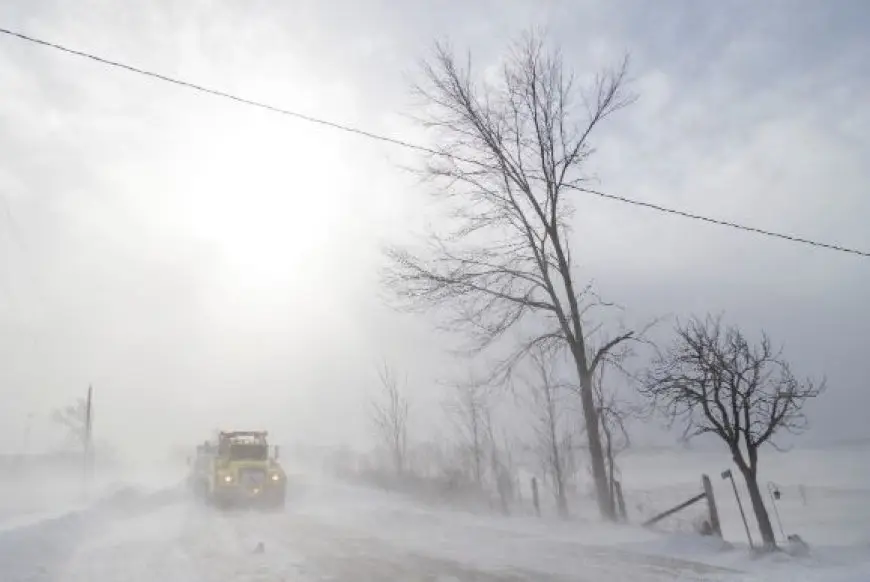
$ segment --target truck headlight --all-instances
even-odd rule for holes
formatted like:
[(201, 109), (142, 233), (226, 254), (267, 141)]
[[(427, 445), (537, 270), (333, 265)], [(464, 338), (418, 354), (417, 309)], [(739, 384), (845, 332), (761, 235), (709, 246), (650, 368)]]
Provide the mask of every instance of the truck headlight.
[(274, 473), (271, 476), (271, 480), (274, 481), (278, 481), (281, 479), (280, 474)]
[(231, 483), (233, 479), (232, 475), (226, 475), (223, 477), (223, 481), (226, 483)]

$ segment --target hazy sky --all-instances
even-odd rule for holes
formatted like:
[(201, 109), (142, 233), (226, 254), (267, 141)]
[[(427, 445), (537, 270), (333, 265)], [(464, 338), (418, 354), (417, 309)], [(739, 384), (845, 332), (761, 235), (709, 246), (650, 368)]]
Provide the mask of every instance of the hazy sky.
[[(433, 381), (446, 362), (428, 326), (384, 310), (378, 295), (379, 245), (421, 224), (422, 191), (398, 166), (416, 158), (396, 148), (182, 89), (2, 36), (0, 47), (0, 431), (7, 449), (18, 448), (30, 412), (34, 444), (55, 440), (47, 413), (96, 386), (100, 435), (121, 445), (195, 441), (216, 426), (264, 426), (284, 438), (355, 442), (367, 432), (364, 403), (375, 386), (374, 361), (384, 356), (408, 371), (422, 433), (432, 430), (428, 407), (441, 397)], [(600, 131), (594, 168), (606, 191), (762, 227), (870, 250), (870, 40), (870, 5), (860, 0), (596, 2), (588, 1), (203, 1), (13, 0), (0, 3), (0, 26), (283, 107), (411, 140), (423, 139), (407, 117), (413, 104), (406, 86), (437, 37), (471, 50), (480, 70), (493, 63), (510, 40), (531, 25), (545, 25), (578, 75), (591, 74), (630, 51), (637, 102)], [(633, 319), (721, 311), (751, 331), (763, 328), (784, 344), (799, 373), (828, 376), (830, 390), (812, 410), (817, 441), (866, 434), (870, 260), (723, 229), (597, 199), (580, 199), (575, 228), (582, 238), (575, 251), (584, 278), (594, 277), (602, 294), (625, 305)]]

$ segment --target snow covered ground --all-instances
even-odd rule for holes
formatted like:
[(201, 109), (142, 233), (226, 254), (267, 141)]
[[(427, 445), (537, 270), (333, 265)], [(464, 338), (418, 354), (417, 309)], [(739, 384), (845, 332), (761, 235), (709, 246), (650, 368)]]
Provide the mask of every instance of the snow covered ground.
[[(809, 556), (797, 559), (783, 554), (751, 559), (746, 542), (734, 537), (731, 543), (687, 533), (648, 530), (632, 525), (605, 525), (592, 519), (576, 519), (569, 522), (525, 517), (500, 518), (430, 510), (381, 492), (367, 491), (364, 502), (358, 490), (333, 484), (318, 484), (296, 512), (361, 536), (371, 536), (407, 550), (461, 563), (478, 570), (493, 571), (506, 568), (515, 568), (565, 580), (818, 580), (870, 581), (870, 546), (866, 543), (838, 543), (844, 536), (816, 537)], [(866, 536), (870, 531), (869, 519), (860, 528)], [(827, 527), (836, 532), (835, 523), (826, 521)], [(868, 508), (857, 506), (858, 513)]]
[(89, 507), (96, 501), (105, 499), (133, 486), (140, 490), (157, 490), (180, 479), (178, 470), (161, 472), (128, 470), (103, 471), (96, 474), (86, 488), (83, 481), (80, 471), (41, 469), (25, 475), (5, 474), (0, 479), (0, 531), (15, 528), (61, 516), (69, 512)]
[[(289, 510), (280, 514), (249, 512), (218, 513), (192, 502), (181, 493), (165, 492), (157, 501), (152, 493), (0, 533), (0, 570), (3, 580), (45, 582), (233, 581), (324, 580), (370, 581), (397, 580), (631, 580), (716, 579), (718, 569), (670, 559), (650, 557), (568, 541), (551, 546), (553, 539), (538, 537), (535, 531), (525, 532), (516, 523), (507, 527), (500, 520), (430, 513), (387, 496), (318, 482)], [(263, 553), (254, 551), (263, 543)]]
[[(773, 484), (782, 493), (777, 505), (785, 534), (797, 533), (810, 543), (863, 546), (870, 546), (870, 445), (798, 449), (783, 454), (767, 450), (761, 460), (759, 479), (778, 534), (779, 528), (767, 490), (768, 484)], [(722, 519), (725, 538), (734, 541), (745, 541), (746, 537), (730, 481), (720, 479), (721, 471), (730, 467), (727, 455), (696, 451), (628, 453), (623, 461), (623, 473), (629, 512), (641, 513), (663, 508), (700, 490), (700, 475), (706, 472), (711, 478)], [(735, 480), (744, 503), (748, 503), (748, 494), (740, 476), (735, 472)], [(639, 512), (634, 502), (643, 502), (650, 507)], [(759, 539), (752, 519), (752, 534)]]
[[(713, 476), (730, 548), (716, 540), (672, 531), (648, 531), (633, 525), (603, 525), (581, 511), (569, 523), (546, 518), (479, 515), (423, 507), (394, 494), (346, 485), (312, 475), (299, 477), (285, 513), (214, 512), (190, 500), (178, 483), (178, 473), (136, 480), (135, 488), (107, 479), (100, 494), (86, 507), (60, 496), (54, 513), (31, 514), (26, 519), (7, 508), (0, 518), (0, 579), (4, 582), (116, 582), (389, 581), (548, 581), (747, 580), (870, 581), (870, 511), (864, 497), (866, 465), (858, 466), (866, 451), (795, 452), (771, 463), (770, 476), (785, 490), (780, 506), (786, 533), (797, 532), (812, 545), (810, 555), (799, 559), (781, 555), (750, 559), (730, 485), (718, 478), (719, 460), (703, 466), (706, 455), (692, 453), (643, 455), (625, 461), (625, 482), (630, 484), (629, 499), (655, 505), (697, 487), (697, 477), (702, 469)], [(826, 470), (806, 471), (811, 461)]]

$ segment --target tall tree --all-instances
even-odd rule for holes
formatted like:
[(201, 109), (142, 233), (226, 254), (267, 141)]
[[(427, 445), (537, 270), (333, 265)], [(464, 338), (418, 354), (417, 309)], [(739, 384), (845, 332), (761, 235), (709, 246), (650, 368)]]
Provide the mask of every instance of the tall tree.
[(487, 446), (487, 440), (489, 436), (490, 406), (487, 387), (473, 381), (454, 385), (455, 393), (445, 403), (445, 408), (458, 429), (463, 449), (470, 457), (472, 466), (473, 478), (478, 487), (482, 487), (486, 468)]
[(385, 362), (379, 370), (381, 394), (371, 402), (371, 418), (379, 436), (390, 453), (396, 474), (400, 475), (404, 473), (407, 467), (408, 428), (409, 402), (395, 373)]
[(674, 342), (665, 352), (658, 355), (647, 372), (642, 390), (672, 422), (683, 422), (685, 438), (711, 433), (726, 444), (734, 461), (746, 483), (763, 542), (768, 549), (776, 546), (775, 535), (758, 483), (759, 449), (768, 443), (776, 447), (774, 437), (781, 432), (800, 433), (807, 427), (804, 405), (823, 391), (826, 382), (802, 381), (796, 378), (779, 350), (775, 350), (766, 334), (755, 344), (749, 342), (736, 326), (722, 326), (721, 317), (707, 317), (703, 319), (694, 317), (684, 324), (676, 324)]
[(566, 487), (566, 453), (570, 454), (571, 434), (566, 430), (564, 417), (568, 411), (565, 401), (565, 385), (559, 382), (556, 376), (553, 354), (544, 349), (538, 348), (531, 355), (534, 373), (528, 384), (528, 390), (531, 395), (531, 407), (535, 414), (534, 430), (537, 436), (538, 447), (543, 463), (551, 477), (559, 515), (563, 517), (568, 517), (568, 507)]
[(506, 515), (510, 512), (510, 504), (513, 498), (513, 469), (509, 443), (505, 435), (501, 448), (496, 437), (495, 425), (490, 408), (485, 408), (484, 413), (484, 426), (490, 451), (489, 459), (491, 472), (494, 478), (502, 512)]
[(427, 249), (387, 248), (389, 263), (384, 280), (408, 309), (444, 308), (444, 328), (465, 333), (470, 339), (467, 352), (475, 354), (493, 347), (512, 329), (522, 336), (516, 349), (512, 347), (493, 372), (493, 382), (506, 375), (537, 346), (559, 345), (570, 354), (578, 378), (599, 507), (603, 515), (613, 519), (592, 385), (592, 374), (606, 352), (633, 334), (620, 334), (594, 352), (587, 347), (589, 310), (600, 303), (590, 287), (578, 284), (571, 250), (569, 220), (574, 210), (573, 197), (587, 188), (586, 164), (593, 151), (591, 135), (602, 122), (633, 100), (625, 90), (627, 60), (615, 69), (602, 72), (586, 88), (578, 88), (571, 73), (565, 71), (560, 51), (548, 49), (537, 34), (526, 34), (510, 51), (496, 79), (478, 82), (469, 62), (464, 68), (446, 46), (437, 44), (433, 59), (423, 66), (424, 81), (415, 88), (427, 106), (423, 124), (437, 133), (434, 148), (421, 173), (432, 183), (434, 196), (446, 205), (446, 224), (430, 233)]
[(641, 415), (639, 407), (630, 404), (619, 399), (614, 390), (605, 390), (605, 372), (608, 366), (600, 365), (594, 377), (593, 382), (597, 409), (600, 420), (605, 461), (607, 472), (608, 486), (611, 493), (611, 503), (616, 503), (616, 486), (619, 471), (616, 462), (616, 457), (630, 446), (630, 438), (628, 430), (628, 423), (631, 418)]

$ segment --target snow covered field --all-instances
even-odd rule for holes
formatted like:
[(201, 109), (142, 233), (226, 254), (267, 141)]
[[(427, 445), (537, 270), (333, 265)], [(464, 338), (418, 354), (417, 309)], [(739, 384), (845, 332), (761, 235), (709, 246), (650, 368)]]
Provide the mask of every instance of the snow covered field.
[[(782, 493), (777, 505), (785, 534), (798, 534), (812, 545), (825, 544), (870, 548), (870, 446), (862, 446), (797, 449), (785, 454), (767, 450), (761, 461), (759, 478), (777, 535), (782, 536), (767, 488), (770, 483)], [(692, 451), (628, 454), (624, 460), (624, 479), (629, 513), (633, 511), (632, 501), (645, 501), (660, 511), (700, 490), (700, 475), (706, 472), (711, 478), (721, 517), (724, 537), (733, 542), (746, 542), (746, 536), (730, 481), (720, 479), (721, 472), (729, 467), (728, 456)], [(748, 512), (748, 494), (740, 476), (734, 472), (738, 490)], [(760, 538), (750, 515), (751, 532), (756, 541)]]
[[(576, 519), (563, 523), (550, 518), (484, 516), (422, 507), (397, 495), (345, 485), (312, 475), (301, 477), (285, 512), (278, 514), (251, 512), (215, 513), (191, 501), (179, 486), (176, 473), (146, 480), (136, 476), (134, 488), (106, 480), (100, 497), (84, 508), (72, 496), (58, 498), (52, 515), (40, 490), (41, 514), (17, 515), (9, 506), (0, 516), (0, 580), (5, 582), (270, 581), (514, 581), (769, 580), (870, 581), (870, 510), (865, 449), (800, 450), (772, 459), (766, 478), (774, 479), (784, 492), (779, 506), (786, 533), (798, 533), (811, 544), (811, 555), (799, 559), (781, 555), (750, 559), (730, 485), (720, 479), (721, 460), (693, 452), (642, 454), (624, 460), (630, 514), (641, 515), (631, 502), (642, 498), (649, 506), (696, 488), (701, 470), (713, 476), (729, 549), (716, 540), (670, 531), (648, 531), (633, 525), (602, 525), (579, 509)], [(19, 488), (17, 500), (28, 498)]]
[(13, 472), (4, 473), (0, 478), (0, 531), (11, 529), (89, 507), (95, 501), (103, 499), (132, 486), (142, 490), (157, 490), (181, 478), (178, 471), (146, 472), (131, 470), (96, 473), (87, 489), (83, 485), (81, 472), (76, 471), (41, 468), (24, 476)]

